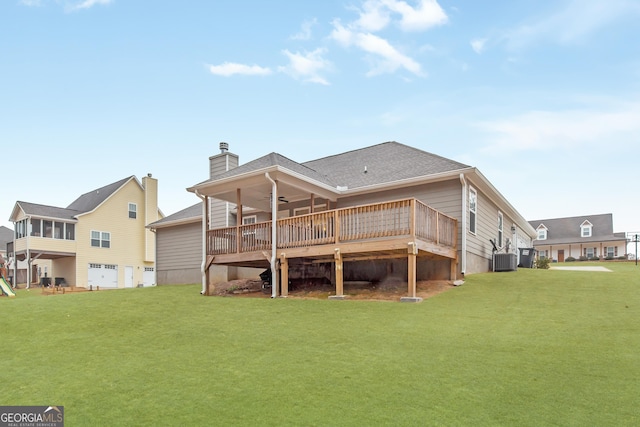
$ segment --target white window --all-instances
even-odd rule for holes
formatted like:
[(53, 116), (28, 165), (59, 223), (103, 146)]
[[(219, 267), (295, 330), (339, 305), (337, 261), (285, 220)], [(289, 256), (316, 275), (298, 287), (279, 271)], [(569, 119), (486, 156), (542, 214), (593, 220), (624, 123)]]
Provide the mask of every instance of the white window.
[(502, 247), (503, 245), (503, 215), (499, 210), (498, 215), (498, 244), (497, 242), (498, 247)]
[(538, 252), (538, 256), (540, 259), (549, 257), (548, 256), (548, 251), (544, 250), (539, 250)]
[(128, 203), (128, 217), (132, 219), (138, 218), (137, 217), (137, 205), (134, 203)]
[(594, 258), (596, 255), (596, 248), (595, 248), (589, 247), (591, 248), (584, 248), (584, 253), (587, 258)]
[(108, 232), (95, 231), (91, 231), (91, 246), (94, 247), (110, 248), (110, 233)]
[(592, 235), (592, 224), (588, 221), (584, 221), (581, 225), (581, 237), (591, 237)]
[(251, 224), (255, 224), (257, 221), (257, 215), (252, 215), (250, 216), (243, 216), (242, 220), (242, 224), (244, 225)]
[[(242, 220), (242, 224), (245, 225), (249, 225), (258, 223), (257, 222), (257, 215), (251, 215), (249, 216), (243, 216)], [(256, 233), (255, 227), (249, 227), (243, 229), (243, 236), (253, 235), (257, 234)]]
[[(310, 208), (308, 207), (303, 207), (299, 208), (295, 208), (293, 211), (295, 216), (305, 215), (310, 213)], [(317, 205), (314, 205), (314, 213), (319, 212), (326, 211), (327, 209), (327, 205), (325, 204), (321, 204)]]
[(547, 230), (545, 229), (539, 229), (537, 239), (540, 240), (546, 240), (547, 238)]
[(605, 251), (604, 256), (613, 258), (613, 257), (617, 256), (617, 247), (605, 247)]
[(469, 190), (469, 215), (470, 213), (469, 222), (469, 230), (472, 234), (476, 234), (477, 209), (477, 193), (474, 188), (470, 187)]

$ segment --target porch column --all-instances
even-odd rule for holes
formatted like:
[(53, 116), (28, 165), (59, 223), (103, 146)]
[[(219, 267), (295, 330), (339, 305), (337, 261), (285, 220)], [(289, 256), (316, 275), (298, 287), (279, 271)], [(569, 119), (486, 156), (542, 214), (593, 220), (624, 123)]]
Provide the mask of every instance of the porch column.
[(421, 302), (422, 298), (416, 296), (416, 287), (417, 265), (417, 256), (418, 250), (417, 246), (415, 242), (409, 242), (408, 245), (408, 296), (400, 298), (401, 302)]
[(343, 260), (339, 248), (336, 248), (334, 254), (335, 267), (336, 285), (336, 295), (329, 296), (329, 299), (336, 299), (341, 300), (345, 299), (343, 288)]
[(285, 253), (281, 253), (280, 268), (281, 292), (281, 297), (288, 297), (288, 260)]

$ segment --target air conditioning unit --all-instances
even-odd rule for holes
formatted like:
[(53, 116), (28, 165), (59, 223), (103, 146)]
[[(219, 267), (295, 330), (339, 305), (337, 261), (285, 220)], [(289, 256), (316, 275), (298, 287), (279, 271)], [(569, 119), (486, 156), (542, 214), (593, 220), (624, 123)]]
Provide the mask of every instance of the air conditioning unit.
[(494, 253), (493, 260), (493, 271), (497, 272), (512, 271), (517, 271), (517, 255), (514, 253)]

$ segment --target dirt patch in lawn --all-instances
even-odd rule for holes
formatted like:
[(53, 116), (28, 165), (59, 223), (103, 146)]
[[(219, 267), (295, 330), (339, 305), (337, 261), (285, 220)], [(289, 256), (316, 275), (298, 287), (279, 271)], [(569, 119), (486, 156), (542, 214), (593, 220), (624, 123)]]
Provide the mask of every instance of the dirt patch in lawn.
[[(408, 286), (406, 282), (398, 278), (390, 278), (382, 282), (369, 282), (361, 281), (344, 283), (344, 294), (351, 300), (365, 300), (398, 301), (403, 297), (408, 295), (407, 290)], [(219, 283), (212, 287), (212, 295), (216, 296), (237, 297), (248, 297), (269, 298), (271, 294), (271, 287), (263, 287), (262, 280), (234, 280), (226, 282)], [(288, 297), (303, 299), (326, 299), (331, 295), (335, 295), (335, 286), (330, 284), (311, 281), (299, 281), (291, 283)], [(429, 298), (454, 288), (453, 282), (444, 280), (434, 280), (432, 281), (418, 281), (416, 285), (416, 295), (424, 299)]]

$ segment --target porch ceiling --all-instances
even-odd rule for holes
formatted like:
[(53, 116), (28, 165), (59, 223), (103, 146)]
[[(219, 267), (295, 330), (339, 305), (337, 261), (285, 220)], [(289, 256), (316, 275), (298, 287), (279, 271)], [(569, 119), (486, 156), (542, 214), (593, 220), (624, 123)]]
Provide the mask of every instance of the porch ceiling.
[[(32, 250), (30, 252), (32, 259), (46, 259), (50, 260), (68, 257), (74, 257), (77, 255), (74, 253), (65, 252), (47, 251)], [(22, 261), (26, 259), (26, 251), (18, 251), (15, 255), (18, 260)]]
[(338, 193), (336, 189), (314, 183), (303, 177), (277, 169), (258, 171), (254, 173), (219, 181), (206, 182), (190, 189), (203, 195), (232, 203), (237, 203), (237, 190), (240, 189), (242, 205), (269, 212), (271, 208), (271, 199), (272, 185), (265, 175), (266, 173), (277, 182), (277, 195), (279, 199), (289, 202), (308, 200), (311, 194), (334, 201), (337, 199)]

